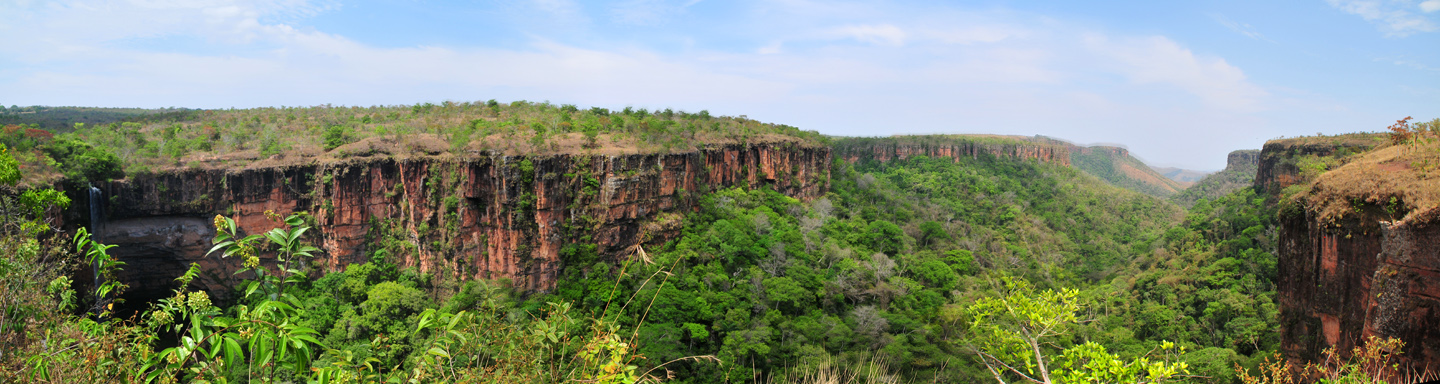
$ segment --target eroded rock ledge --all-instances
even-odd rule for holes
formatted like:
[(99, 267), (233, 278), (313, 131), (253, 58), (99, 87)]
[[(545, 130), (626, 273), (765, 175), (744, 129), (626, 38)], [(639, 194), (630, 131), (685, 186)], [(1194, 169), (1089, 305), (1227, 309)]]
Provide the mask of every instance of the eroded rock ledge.
[(639, 241), (664, 241), (678, 230), (680, 212), (690, 209), (697, 193), (735, 186), (770, 187), (786, 195), (806, 200), (827, 192), (831, 159), (830, 148), (784, 140), (759, 143), (718, 145), (681, 153), (613, 155), (561, 154), (531, 157), (476, 154), (470, 156), (360, 157), (337, 161), (239, 169), (178, 169), (140, 175), (102, 185), (107, 216), (101, 231), (102, 242), (119, 245), (114, 252), (129, 264), (120, 278), (132, 285), (130, 299), (137, 302), (168, 296), (176, 277), (195, 261), (206, 271), (197, 286), (226, 296), (238, 261), (204, 257), (214, 233), (210, 223), (216, 213), (232, 217), (247, 233), (260, 233), (275, 226), (264, 213), (312, 212), (317, 230), (311, 238), (326, 252), (316, 261), (330, 271), (367, 260), (385, 237), (414, 245), (398, 263), (437, 275), (470, 278), (508, 278), (521, 290), (540, 291), (550, 289), (562, 265), (560, 249), (570, 242), (593, 241), (602, 256), (624, 257)]

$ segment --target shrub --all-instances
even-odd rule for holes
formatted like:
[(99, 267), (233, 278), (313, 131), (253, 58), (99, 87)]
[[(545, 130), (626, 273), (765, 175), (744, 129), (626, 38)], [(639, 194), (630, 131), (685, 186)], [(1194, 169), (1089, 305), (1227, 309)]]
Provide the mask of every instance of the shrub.
[(61, 139), (45, 147), (45, 152), (60, 164), (60, 169), (67, 179), (77, 182), (104, 181), (125, 176), (120, 161), (116, 155), (105, 149), (95, 147), (83, 141), (71, 139)]
[(325, 130), (323, 137), (323, 145), (325, 150), (328, 151), (338, 147), (349, 143), (351, 135), (348, 128), (344, 127), (345, 126), (334, 125)]

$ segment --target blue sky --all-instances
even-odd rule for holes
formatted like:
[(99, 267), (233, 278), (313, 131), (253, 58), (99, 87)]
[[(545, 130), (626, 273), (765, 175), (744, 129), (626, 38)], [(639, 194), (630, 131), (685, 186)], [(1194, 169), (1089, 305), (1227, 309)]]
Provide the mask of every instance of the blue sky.
[(589, 1), (557, 0), (449, 2), (421, 0), (333, 1), (326, 0), (56, 1), (0, 0), (0, 104), (218, 108), (269, 106), (412, 104), (426, 101), (527, 100), (584, 106), (666, 108), (737, 115), (838, 135), (867, 136), (914, 133), (990, 133), (1051, 136), (1082, 143), (1120, 143), (1151, 164), (1207, 170), (1221, 169), (1230, 149), (1256, 148), (1276, 137), (1380, 130), (1405, 115), (1427, 120), (1440, 116), (1440, 0), (1197, 1), (1032, 2), (652, 0)]

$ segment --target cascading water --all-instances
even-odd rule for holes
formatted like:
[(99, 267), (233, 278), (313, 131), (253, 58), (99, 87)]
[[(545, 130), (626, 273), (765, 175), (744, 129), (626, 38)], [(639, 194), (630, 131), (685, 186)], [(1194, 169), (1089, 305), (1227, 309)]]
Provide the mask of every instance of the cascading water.
[[(90, 233), (93, 239), (97, 240), (103, 225), (103, 209), (102, 205), (103, 200), (102, 191), (96, 187), (90, 186), (89, 192)], [(102, 282), (97, 259), (92, 265), (92, 274), (94, 277), (94, 287), (99, 287)]]

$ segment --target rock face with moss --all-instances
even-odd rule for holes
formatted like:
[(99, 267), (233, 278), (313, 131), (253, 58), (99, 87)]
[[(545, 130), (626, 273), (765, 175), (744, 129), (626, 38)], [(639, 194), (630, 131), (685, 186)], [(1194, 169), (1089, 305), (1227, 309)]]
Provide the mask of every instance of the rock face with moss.
[(1366, 151), (1385, 141), (1380, 134), (1351, 134), (1338, 136), (1293, 138), (1268, 141), (1262, 148), (1255, 177), (1254, 185), (1258, 192), (1278, 195), (1287, 187), (1304, 184), (1321, 174), (1339, 165), (1338, 159)]
[(607, 155), (555, 154), (536, 156), (473, 155), (375, 156), (246, 169), (180, 169), (137, 175), (103, 185), (107, 215), (101, 235), (129, 265), (121, 278), (131, 284), (134, 302), (168, 294), (174, 279), (193, 261), (204, 266), (203, 288), (224, 294), (238, 261), (204, 257), (214, 230), (207, 224), (217, 213), (232, 216), (246, 233), (259, 233), (276, 226), (264, 213), (312, 212), (323, 254), (316, 263), (333, 271), (378, 255), (437, 276), (472, 278), (507, 278), (523, 290), (542, 291), (552, 287), (555, 274), (564, 266), (562, 250), (571, 244), (593, 244), (600, 257), (629, 257), (641, 243), (663, 241), (678, 232), (679, 214), (690, 208), (693, 196), (708, 190), (740, 185), (767, 186), (792, 197), (809, 199), (826, 193), (831, 156), (828, 148), (796, 141), (774, 140), (760, 143), (711, 145), (690, 152)]
[(1336, 347), (1345, 352), (1367, 337), (1395, 337), (1407, 343), (1402, 358), (1420, 366), (1440, 366), (1440, 249), (1434, 246), (1440, 243), (1440, 181), (1435, 164), (1436, 145), (1413, 146), (1399, 145), (1377, 149), (1337, 161), (1334, 169), (1306, 181), (1305, 156), (1334, 153), (1356, 147), (1325, 147), (1319, 144), (1296, 145), (1272, 142), (1265, 146), (1256, 185), (1272, 191), (1297, 184), (1300, 190), (1281, 200), (1278, 293), (1281, 310), (1282, 348), (1287, 357), (1302, 362), (1314, 362), (1325, 348)]

